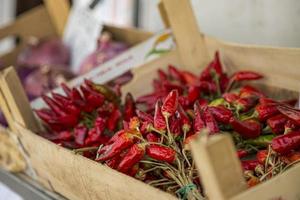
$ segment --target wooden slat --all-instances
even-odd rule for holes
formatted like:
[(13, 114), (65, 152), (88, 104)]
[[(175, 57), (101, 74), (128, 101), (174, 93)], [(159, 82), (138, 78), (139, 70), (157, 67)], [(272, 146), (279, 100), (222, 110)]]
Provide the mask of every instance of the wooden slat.
[(68, 0), (44, 0), (46, 7), (52, 22), (56, 30), (57, 34), (61, 37), (63, 36), (65, 26), (67, 22), (69, 14), (70, 7), (69, 2)]
[(209, 137), (203, 132), (204, 135), (200, 136), (196, 140), (192, 141), (191, 145), (192, 153), (196, 163), (197, 169), (198, 169), (205, 192), (209, 199), (225, 200), (238, 194), (246, 189), (246, 184), (244, 180), (240, 163), (237, 157), (233, 143), (231, 137), (228, 135), (222, 134), (210, 137)]
[(200, 34), (195, 16), (193, 15), (193, 11), (189, 1), (187, 0), (162, 0), (163, 5), (164, 7), (163, 11), (165, 10), (167, 15), (173, 32), (183, 65), (187, 68), (196, 68), (203, 67), (209, 62), (209, 58), (207, 48), (205, 44), (203, 36)]
[(170, 28), (170, 22), (168, 18), (168, 16), (166, 10), (162, 1), (161, 0), (158, 4), (158, 8), (160, 13), (161, 18), (164, 24), (165, 28)]
[(4, 96), (10, 111), (12, 115), (13, 120), (21, 124), (31, 130), (36, 132), (40, 129), (39, 128), (38, 124), (35, 118), (26, 95), (19, 78), (18, 77), (14, 68), (10, 67), (6, 69), (0, 74), (0, 86), (3, 96)]

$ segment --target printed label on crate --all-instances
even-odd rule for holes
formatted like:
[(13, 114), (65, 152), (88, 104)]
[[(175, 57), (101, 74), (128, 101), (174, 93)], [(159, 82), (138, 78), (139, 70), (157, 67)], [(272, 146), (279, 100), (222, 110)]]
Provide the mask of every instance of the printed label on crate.
[[(133, 68), (141, 66), (153, 60), (158, 58), (164, 54), (168, 52), (175, 47), (174, 39), (172, 35), (171, 30), (165, 30), (157, 34), (156, 34), (147, 40), (133, 47), (117, 56), (111, 60), (95, 68), (86, 74), (79, 77), (70, 82), (70, 86), (75, 86), (82, 83), (84, 79), (89, 79), (95, 82), (100, 84), (108, 82), (121, 75)], [(32, 107), (37, 109), (42, 107), (44, 104), (41, 98), (38, 98), (31, 103)], [(54, 91), (59, 92), (63, 92), (59, 88)]]
[(83, 7), (74, 7), (71, 11), (68, 20), (64, 34), (63, 39), (66, 45), (70, 48), (71, 54), (71, 66), (73, 72), (77, 72), (82, 61), (92, 52), (96, 49), (97, 44), (97, 40), (102, 30), (103, 24), (98, 18), (94, 17), (93, 12), (87, 8)]

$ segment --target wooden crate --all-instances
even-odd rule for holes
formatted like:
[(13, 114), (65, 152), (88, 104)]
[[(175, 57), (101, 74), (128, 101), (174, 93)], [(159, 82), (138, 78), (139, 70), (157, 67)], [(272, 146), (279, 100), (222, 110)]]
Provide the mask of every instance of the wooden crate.
[[(36, 179), (49, 189), (59, 193), (70, 199), (146, 199), (176, 199), (175, 197), (93, 161), (71, 152), (46, 140), (35, 133), (40, 127), (32, 112), (21, 85), (13, 69), (9, 68), (0, 74), (0, 87), (5, 97), (5, 101), (8, 111), (7, 116), (11, 118), (11, 123), (14, 130), (26, 152), (31, 168), (35, 171)], [(297, 66), (300, 61), (300, 49), (293, 49), (260, 47), (227, 43), (207, 36), (199, 32), (190, 4), (187, 0), (163, 0), (160, 8), (165, 20), (165, 24), (172, 28), (177, 42), (177, 49), (160, 58), (133, 70), (134, 78), (130, 83), (123, 88), (123, 92), (130, 91), (136, 96), (149, 92), (149, 86), (158, 68), (165, 68), (169, 63), (187, 70), (199, 73), (201, 69), (212, 59), (215, 51), (220, 50), (222, 57), (222, 62), (227, 66), (228, 70), (248, 69), (258, 71), (267, 77), (261, 83), (274, 91), (294, 96), (298, 94), (300, 83), (300, 71)], [(251, 189), (247, 189), (243, 178), (240, 164), (236, 156), (231, 138), (227, 135), (219, 135), (211, 138), (199, 138), (192, 143), (192, 151), (201, 175), (206, 194), (211, 199), (247, 199), (299, 199), (300, 165), (296, 165), (284, 173)]]

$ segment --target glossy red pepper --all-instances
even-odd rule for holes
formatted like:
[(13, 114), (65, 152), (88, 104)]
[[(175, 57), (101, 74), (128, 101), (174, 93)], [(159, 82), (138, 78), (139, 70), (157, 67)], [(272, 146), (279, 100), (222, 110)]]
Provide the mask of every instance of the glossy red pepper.
[(107, 121), (107, 129), (113, 132), (117, 127), (118, 123), (119, 120), (122, 115), (119, 109), (117, 108), (115, 108), (112, 112)]
[(152, 124), (154, 123), (153, 118), (151, 115), (140, 110), (136, 110), (136, 113), (139, 118), (143, 121), (146, 121)]
[(60, 126), (64, 129), (71, 128), (75, 126), (78, 122), (78, 120), (77, 116), (71, 115), (73, 114), (67, 114), (69, 115), (58, 116), (48, 121), (48, 124), (52, 126), (52, 125), (56, 125)]
[(279, 113), (279, 112), (276, 106), (274, 105), (267, 104), (263, 105), (260, 104), (255, 107), (255, 114), (254, 114), (259, 120), (259, 121), (263, 122), (267, 120), (269, 118)]
[(169, 163), (173, 163), (175, 160), (176, 152), (172, 148), (158, 145), (153, 144), (146, 147), (146, 154), (150, 157), (156, 160), (161, 161), (167, 162)]
[(112, 139), (107, 143), (109, 144), (106, 148), (99, 153), (101, 153), (99, 157), (95, 160), (98, 161), (105, 161), (109, 159), (110, 159), (116, 155), (120, 154), (122, 151), (130, 147), (134, 144), (135, 138), (131, 133), (123, 132), (125, 133), (119, 133), (118, 137), (113, 138), (113, 142), (111, 141)]
[(258, 99), (258, 97), (253, 95), (251, 96), (250, 96), (242, 98), (237, 99), (234, 103), (235, 106), (238, 111), (246, 112), (247, 111), (253, 107), (256, 103)]
[(248, 85), (243, 86), (240, 90), (240, 94), (238, 95), (242, 98), (247, 97), (251, 95), (253, 95), (257, 96), (261, 98), (264, 98), (265, 96), (265, 94), (260, 91), (252, 86)]
[(181, 133), (182, 127), (183, 127), (180, 119), (175, 118), (175, 119), (170, 120), (170, 129), (171, 133), (172, 133), (176, 136), (181, 135), (182, 131)]
[(284, 115), (280, 114), (278, 114), (274, 116), (269, 118), (267, 121), (267, 125), (271, 128), (272, 132), (276, 134), (280, 134), (284, 133), (285, 127), (286, 121), (287, 123), (287, 119)]
[(176, 111), (178, 106), (178, 91), (176, 90), (172, 90), (167, 96), (164, 101), (162, 106), (161, 109), (163, 115), (168, 118), (169, 117), (175, 114)]
[(259, 150), (256, 155), (256, 157), (259, 163), (263, 165), (265, 164), (266, 159), (268, 155), (268, 151), (266, 150)]
[(228, 109), (222, 105), (218, 106), (210, 106), (209, 109), (212, 114), (218, 123), (219, 122), (225, 124), (229, 124), (230, 120), (233, 115), (231, 110)]
[(202, 117), (203, 115), (203, 120), (205, 123), (206, 128), (209, 130), (210, 134), (218, 133), (220, 130), (219, 128), (216, 120), (211, 112), (208, 107), (205, 107), (203, 110)]
[(195, 116), (193, 126), (194, 132), (197, 133), (201, 132), (202, 129), (205, 128), (205, 124), (202, 118), (201, 113), (200, 107), (198, 102), (197, 101), (194, 105), (194, 110)]
[(184, 110), (180, 104), (178, 106), (178, 111), (180, 119), (182, 131), (186, 133), (190, 131), (191, 127), (191, 123), (189, 119), (189, 118)]
[(232, 75), (231, 80), (234, 81), (238, 81), (253, 80), (257, 80), (263, 78), (263, 76), (262, 75), (255, 72), (249, 71), (239, 71), (237, 72), (236, 72)]
[(87, 87), (85, 87), (82, 85), (81, 84), (80, 88), (84, 96), (86, 103), (87, 104), (93, 108), (94, 109), (100, 106), (104, 103), (105, 97), (101, 94), (94, 91)]
[(128, 172), (131, 168), (143, 158), (145, 153), (145, 144), (141, 143), (139, 144), (135, 144), (132, 146), (130, 148), (127, 153), (119, 164), (117, 170), (124, 173)]
[(273, 150), (278, 153), (282, 154), (286, 154), (300, 147), (300, 131), (292, 131), (287, 134), (282, 135), (275, 137), (272, 141), (271, 145)]
[(193, 86), (189, 86), (188, 91), (188, 96), (187, 96), (189, 103), (190, 104), (192, 105), (199, 97), (201, 92), (199, 87), (195, 86), (191, 85)]
[(241, 162), (243, 170), (255, 170), (255, 169), (260, 163), (259, 164), (258, 160), (245, 160), (241, 161)]
[(166, 122), (161, 110), (162, 104), (160, 100), (158, 101), (157, 102), (155, 106), (154, 121), (154, 128), (160, 131), (165, 131), (166, 127)]
[(135, 116), (136, 115), (135, 112), (135, 103), (133, 97), (130, 93), (127, 93), (126, 98), (125, 96), (124, 112), (124, 120), (129, 121), (130, 119), (131, 118)]
[(256, 121), (251, 119), (249, 120), (240, 121), (234, 118), (231, 118), (230, 123), (231, 127), (232, 125), (233, 130), (240, 134), (243, 138), (255, 138), (259, 136), (260, 136), (261, 132), (261, 127), (260, 123)]
[(63, 111), (63, 108), (59, 106), (56, 102), (49, 97), (45, 95), (42, 95), (42, 98), (52, 111), (56, 113), (59, 116), (63, 116), (67, 114), (65, 113), (67, 112)]
[(277, 110), (278, 108), (279, 112), (286, 116), (288, 118), (292, 120), (297, 124), (300, 125), (300, 110), (298, 109), (296, 109), (290, 106), (284, 105), (277, 105)]
[(222, 96), (225, 100), (226, 101), (229, 103), (232, 103), (239, 99), (239, 96), (237, 94), (233, 93), (224, 93)]

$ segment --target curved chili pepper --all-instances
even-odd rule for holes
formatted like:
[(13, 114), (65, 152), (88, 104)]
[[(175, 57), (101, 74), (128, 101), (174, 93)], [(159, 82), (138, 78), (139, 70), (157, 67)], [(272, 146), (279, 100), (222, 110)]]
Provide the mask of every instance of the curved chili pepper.
[(223, 71), (221, 63), (219, 58), (219, 54), (218, 50), (215, 54), (214, 59), (213, 61), (209, 63), (207, 67), (201, 72), (200, 76), (200, 80), (206, 80), (210, 81), (212, 78), (212, 73), (215, 73), (220, 76), (223, 74)]
[(129, 150), (122, 160), (118, 166), (117, 170), (121, 172), (125, 173), (130, 169), (144, 157), (145, 151), (145, 147), (146, 145), (142, 143), (138, 144), (134, 144), (133, 146), (131, 146)]
[(36, 114), (37, 114), (39, 118), (43, 120), (44, 122), (48, 124), (49, 122), (50, 121), (57, 116), (52, 110), (45, 108), (41, 108), (43, 109), (34, 110)]
[(208, 93), (215, 93), (217, 91), (217, 87), (215, 83), (213, 82), (205, 81), (201, 81), (195, 86), (198, 86), (201, 91)]
[(81, 145), (79, 146), (84, 146), (86, 137), (87, 137), (87, 131), (88, 131), (87, 127), (86, 127), (83, 125), (79, 125), (75, 127), (73, 131), (73, 133), (75, 140), (76, 144)]
[(98, 161), (104, 161), (110, 159), (116, 155), (121, 153), (124, 150), (130, 147), (134, 144), (134, 140), (135, 138), (132, 134), (125, 132), (123, 133), (119, 133), (121, 134), (117, 136), (119, 137), (115, 137), (113, 142), (112, 144), (111, 141), (111, 140), (107, 143), (110, 143), (105, 149), (106, 150), (101, 151), (101, 152), (100, 156), (95, 160)]
[(257, 96), (261, 98), (265, 97), (265, 94), (260, 91), (257, 88), (253, 88), (255, 87), (248, 85), (243, 86), (240, 90), (240, 94), (239, 95), (241, 98), (246, 97), (253, 95)]
[(259, 136), (260, 136), (261, 132), (261, 124), (254, 120), (248, 120), (240, 121), (232, 117), (230, 121), (230, 125), (232, 126), (233, 130), (240, 134), (243, 138), (255, 138)]
[(179, 103), (178, 107), (178, 111), (181, 123), (181, 125), (182, 131), (186, 133), (190, 131), (191, 127), (191, 123), (189, 119), (189, 118), (186, 113), (183, 109), (181, 105)]
[(183, 96), (179, 96), (178, 99), (178, 103), (182, 105), (183, 109), (184, 107), (185, 109), (189, 107), (191, 103), (190, 102), (188, 98), (189, 97)]
[(240, 111), (245, 112), (252, 108), (256, 103), (258, 99), (258, 97), (254, 95), (253, 95), (246, 97), (237, 99), (237, 100), (233, 103), (237, 110)]
[(130, 169), (129, 170), (126, 174), (132, 177), (136, 177), (135, 176), (138, 172), (140, 170), (139, 163), (137, 163)]
[(118, 121), (122, 115), (119, 109), (117, 108), (115, 108), (112, 112), (107, 121), (107, 129), (111, 131), (114, 131), (116, 128), (118, 124)]
[(227, 74), (222, 74), (219, 81), (220, 83), (221, 92), (223, 93), (226, 89), (228, 87), (229, 81), (229, 76), (228, 78)]
[(287, 121), (287, 119), (284, 115), (280, 114), (279, 114), (277, 115), (276, 115), (267, 119), (267, 124), (271, 129), (273, 133), (277, 134), (281, 134), (283, 133), (285, 129), (285, 125)]
[(81, 84), (80, 88), (84, 96), (86, 103), (93, 108), (93, 109), (98, 107), (102, 105), (103, 104), (105, 99), (103, 95), (94, 91), (87, 87), (85, 87), (82, 85)]
[(176, 136), (181, 135), (181, 131), (182, 127), (181, 124), (181, 120), (176, 118), (175, 118), (171, 120), (170, 121), (170, 129), (171, 133), (172, 133)]
[(265, 164), (266, 159), (268, 155), (268, 151), (266, 150), (261, 150), (257, 152), (256, 157), (259, 163), (263, 165)]
[(172, 148), (158, 145), (152, 144), (154, 145), (151, 145), (147, 146), (146, 150), (146, 154), (150, 157), (156, 160), (161, 161), (167, 162), (169, 163), (173, 163), (175, 160), (176, 152)]
[(75, 116), (71, 114), (69, 115), (58, 116), (48, 121), (49, 126), (50, 124), (53, 125), (58, 125), (65, 129), (67, 128), (71, 128), (75, 126), (78, 122), (79, 119)]
[(279, 113), (279, 112), (276, 106), (275, 105), (271, 105), (265, 104), (267, 105), (258, 105), (255, 107), (255, 111), (254, 116), (258, 118), (259, 120), (259, 121), (263, 122), (269, 118)]
[(167, 96), (165, 99), (161, 108), (162, 115), (168, 118), (173, 115), (174, 115), (177, 109), (178, 105), (178, 91), (176, 90), (172, 90)]
[(107, 86), (105, 85), (98, 84), (94, 83), (91, 82), (86, 79), (85, 80), (86, 85), (87, 85), (92, 89), (98, 93), (102, 94), (105, 98), (111, 102), (115, 103), (113, 104), (118, 104), (120, 100), (119, 96)]
[(249, 152), (243, 149), (239, 149), (238, 151), (237, 149), (237, 154), (240, 159), (245, 157), (249, 155)]
[(263, 78), (263, 76), (262, 75), (255, 72), (249, 71), (239, 71), (237, 72), (236, 72), (232, 75), (231, 80), (234, 81), (240, 81), (253, 80), (257, 80)]
[(187, 99), (188, 97), (189, 104), (192, 104), (199, 98), (200, 94), (200, 88), (196, 86), (192, 85), (193, 86), (189, 86), (188, 90), (188, 94)]
[(143, 121), (146, 121), (152, 124), (154, 123), (153, 118), (151, 115), (140, 110), (136, 110), (136, 113), (139, 118)]
[(202, 117), (203, 115), (203, 120), (205, 123), (206, 129), (207, 127), (210, 133), (211, 134), (218, 133), (220, 130), (216, 121), (216, 120), (212, 114), (208, 107), (205, 107), (203, 110)]
[(295, 149), (300, 147), (300, 131), (292, 131), (287, 134), (282, 135), (275, 137), (272, 141), (271, 145), (273, 150), (278, 153), (282, 154), (286, 154), (290, 152)]
[(66, 115), (65, 111), (63, 111), (61, 107), (53, 100), (49, 97), (45, 95), (42, 95), (42, 98), (46, 104), (50, 107), (50, 109), (54, 112), (59, 116), (62, 116)]
[(124, 118), (127, 122), (128, 121), (134, 116), (135, 116), (135, 103), (133, 97), (130, 93), (127, 93), (125, 98), (124, 113)]
[(167, 93), (171, 92), (172, 90), (176, 90), (180, 95), (183, 94), (184, 88), (182, 85), (177, 85), (179, 84), (170, 83), (169, 81), (165, 81), (162, 83), (163, 91), (165, 91)]
[(229, 124), (231, 117), (233, 116), (232, 111), (221, 105), (222, 106), (210, 106), (209, 109), (212, 114), (218, 123), (219, 122), (225, 124)]
[(241, 161), (241, 162), (243, 170), (255, 170), (256, 167), (260, 164), (258, 160), (245, 160)]
[(159, 76), (159, 80), (162, 81), (169, 79), (168, 78), (166, 73), (160, 69), (157, 70)]
[(71, 89), (64, 83), (62, 83), (61, 86), (66, 95), (71, 99)]
[(186, 84), (192, 86), (192, 85), (196, 85), (198, 82), (199, 81), (197, 75), (196, 77), (193, 73), (186, 71), (181, 71), (181, 74), (183, 79)]
[(197, 101), (194, 105), (194, 111), (195, 115), (193, 129), (194, 127), (194, 132), (197, 133), (201, 132), (202, 129), (205, 128), (205, 124), (202, 118), (201, 113), (200, 107), (198, 102)]
[(278, 103), (274, 100), (269, 98), (263, 97), (261, 98), (259, 98), (259, 104), (264, 105), (268, 104), (266, 105), (271, 104), (271, 105), (274, 104)]
[(155, 106), (154, 121), (154, 128), (160, 131), (165, 131), (166, 127), (166, 122), (164, 117), (162, 113), (161, 106), (162, 108), (162, 103), (159, 99), (159, 102), (158, 100)]

